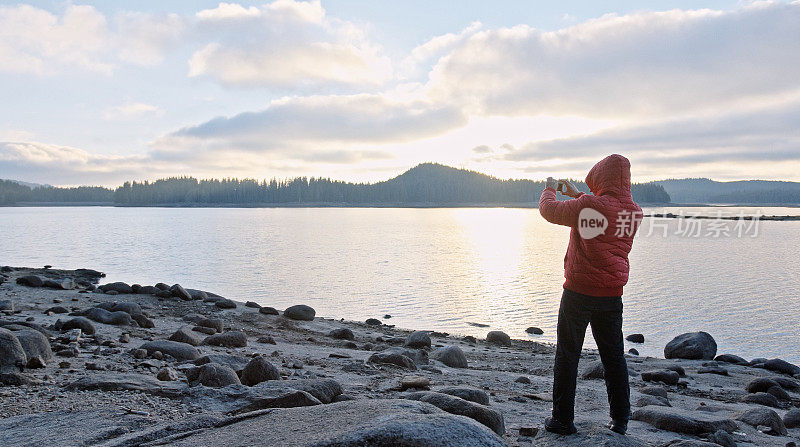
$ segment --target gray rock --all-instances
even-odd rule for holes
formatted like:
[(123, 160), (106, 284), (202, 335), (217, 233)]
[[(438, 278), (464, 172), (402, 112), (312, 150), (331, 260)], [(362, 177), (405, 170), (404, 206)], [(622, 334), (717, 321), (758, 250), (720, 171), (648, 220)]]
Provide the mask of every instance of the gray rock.
[[(270, 445), (279, 446), (330, 447), (360, 446), (383, 447), (421, 447), (426, 446), (449, 447), (503, 447), (506, 443), (484, 426), (468, 418), (446, 413), (431, 405), (419, 402), (389, 399), (372, 400), (362, 399), (331, 404), (296, 408), (271, 410), (253, 417), (234, 419), (227, 423), (217, 423), (218, 429), (210, 430), (197, 430), (193, 427), (185, 429), (185, 434), (176, 435), (171, 445), (178, 447), (195, 447), (199, 445), (227, 445), (245, 447)], [(286, 425), (289, 420), (294, 425), (302, 430), (265, 430), (265, 427), (281, 427)], [(138, 445), (144, 442), (132, 442), (128, 445)]]
[(217, 333), (216, 329), (207, 327), (200, 326), (196, 326), (191, 329), (191, 330), (197, 332), (207, 335), (212, 335), (216, 333)]
[(524, 445), (531, 445), (537, 447), (648, 447), (652, 445), (631, 435), (620, 435), (609, 430), (601, 425), (593, 422), (577, 422), (578, 433), (569, 436), (565, 436), (551, 433), (543, 429), (539, 430), (537, 435), (534, 438), (532, 444), (521, 444)]
[(105, 308), (110, 311), (114, 312), (119, 311), (125, 312), (131, 315), (138, 315), (143, 313), (141, 307), (138, 303), (128, 302), (112, 302), (110, 308), (103, 307), (104, 302), (100, 304), (96, 307), (101, 307)]
[(342, 394), (342, 388), (340, 383), (333, 379), (298, 379), (294, 380), (279, 381), (273, 380), (262, 382), (253, 388), (266, 389), (273, 388), (290, 387), (310, 394), (324, 404), (330, 403), (338, 396)]
[(209, 297), (207, 292), (201, 290), (193, 289), (185, 289), (190, 295), (192, 300), (200, 300), (204, 301), (205, 300)]
[(259, 313), (267, 315), (279, 315), (279, 314), (278, 310), (273, 307), (265, 306), (259, 308)]
[(28, 362), (27, 360), (26, 368), (31, 369), (37, 369), (44, 368), (47, 366), (45, 360), (38, 356), (34, 356), (32, 357), (28, 357)]
[(636, 333), (637, 334), (629, 334), (625, 339), (630, 342), (635, 343), (644, 343), (645, 339), (644, 335)]
[(715, 357), (714, 359), (715, 361), (729, 363), (739, 365), (747, 365), (749, 362), (743, 358), (735, 355), (729, 354), (723, 354)]
[(195, 360), (199, 358), (200, 354), (198, 350), (190, 344), (166, 340), (156, 340), (154, 341), (146, 342), (139, 348), (147, 350), (149, 356), (158, 351), (171, 356), (178, 360)]
[(14, 312), (14, 303), (10, 300), (0, 300), (0, 311), (13, 312)]
[(135, 321), (136, 321), (139, 326), (143, 328), (154, 328), (155, 326), (154, 322), (149, 318), (143, 314), (135, 314), (130, 317)]
[(0, 386), (15, 386), (32, 385), (39, 384), (39, 381), (29, 376), (16, 371), (9, 370), (6, 372), (0, 372)]
[(251, 301), (247, 301), (245, 304), (245, 307), (259, 309), (261, 308), (261, 305), (255, 302)]
[(765, 369), (776, 372), (793, 376), (800, 373), (800, 368), (796, 365), (792, 364), (781, 359), (776, 358), (766, 361), (763, 366)]
[(668, 397), (667, 390), (660, 386), (649, 386), (647, 387), (643, 387), (638, 390), (640, 393), (660, 397), (667, 399)]
[(202, 344), (208, 345), (226, 347), (247, 347), (247, 335), (240, 331), (229, 331), (222, 333), (216, 334), (206, 337)]
[(75, 288), (75, 283), (72, 279), (68, 278), (60, 279), (55, 280), (51, 279), (44, 280), (43, 286), (46, 287), (59, 290), (70, 290)]
[(415, 331), (408, 335), (405, 341), (404, 346), (411, 348), (431, 348), (431, 340), (428, 331)]
[(632, 419), (638, 421), (645, 422), (659, 429), (685, 434), (696, 435), (715, 432), (719, 430), (730, 432), (738, 429), (736, 422), (730, 419), (718, 416), (713, 413), (694, 411), (670, 407), (654, 406), (647, 406), (633, 412)]
[(746, 386), (746, 390), (750, 393), (766, 392), (769, 389), (775, 386), (779, 386), (777, 382), (770, 378), (760, 377), (750, 381)]
[(173, 297), (179, 298), (182, 300), (189, 301), (193, 299), (191, 294), (179, 284), (175, 284), (169, 288), (169, 291)]
[(509, 336), (505, 333), (501, 331), (491, 331), (487, 334), (486, 339), (487, 343), (488, 343), (500, 346), (511, 346), (511, 340)]
[(235, 301), (225, 298), (221, 298), (216, 300), (214, 304), (216, 308), (225, 309), (234, 309), (238, 306), (237, 305)]
[(783, 422), (786, 428), (789, 429), (800, 428), (800, 408), (793, 408), (786, 413), (783, 418)]
[(671, 407), (671, 405), (667, 399), (662, 397), (650, 395), (644, 395), (637, 399), (635, 406), (637, 407), (656, 406), (664, 406)]
[(16, 335), (12, 332), (4, 328), (0, 328), (0, 372), (4, 371), (21, 370), (27, 364), (27, 358), (22, 345)]
[(194, 346), (198, 346), (202, 343), (203, 339), (198, 333), (194, 331), (188, 326), (183, 326), (170, 336), (168, 340), (172, 341), (190, 344), (190, 345)]
[(431, 404), (449, 413), (465, 416), (475, 420), (485, 425), (501, 436), (505, 431), (503, 415), (498, 411), (489, 407), (465, 400), (455, 396), (434, 392), (423, 396), (419, 401)]
[(178, 380), (177, 373), (173, 369), (168, 367), (164, 367), (157, 372), (156, 378), (160, 381), (165, 381), (170, 382)]
[(355, 339), (355, 336), (351, 329), (345, 328), (338, 328), (330, 331), (327, 335), (332, 338), (337, 339), (347, 340), (351, 340), (351, 341)]
[(526, 333), (536, 335), (543, 335), (544, 333), (545, 332), (541, 329), (537, 327), (529, 327), (526, 329)]
[(416, 349), (400, 347), (392, 347), (382, 350), (381, 352), (389, 354), (398, 354), (403, 355), (410, 358), (418, 366), (422, 365), (426, 365), (429, 363), (429, 359), (428, 355), (426, 351), (420, 349)]
[(738, 420), (754, 427), (763, 426), (769, 427), (774, 433), (785, 437), (788, 433), (783, 421), (777, 413), (770, 409), (761, 407), (759, 408), (753, 408), (745, 412), (736, 418)]
[(140, 294), (154, 295), (156, 293), (160, 290), (153, 286), (152, 286), (146, 285), (148, 286), (143, 286), (139, 289), (137, 293)]
[(782, 387), (778, 386), (773, 386), (766, 391), (780, 400), (789, 401), (792, 399), (790, 395)]
[(120, 294), (132, 294), (133, 290), (129, 284), (122, 282), (114, 282), (98, 286), (98, 289), (104, 292), (114, 291)]
[(219, 333), (223, 332), (224, 328), (223, 321), (220, 319), (216, 319), (202, 318), (195, 322), (198, 326), (214, 328)]
[(462, 399), (484, 405), (490, 405), (490, 400), (488, 394), (484, 391), (479, 389), (465, 386), (449, 386), (436, 390), (436, 392), (450, 395), (458, 397)]
[(797, 391), (795, 390), (800, 390), (800, 384), (796, 380), (780, 376), (777, 376), (772, 378), (778, 385), (786, 390)]
[(208, 363), (216, 363), (228, 366), (235, 371), (240, 371), (246, 367), (250, 360), (244, 357), (234, 355), (222, 354), (211, 354), (200, 357), (192, 362), (196, 365), (201, 366)]
[(65, 322), (61, 327), (61, 331), (66, 331), (74, 329), (80, 329), (83, 334), (91, 335), (95, 334), (95, 328), (91, 321), (84, 317), (75, 317)]
[(383, 323), (379, 320), (374, 318), (367, 318), (369, 319), (365, 320), (365, 324), (371, 326), (381, 326), (382, 324)]
[(438, 348), (431, 353), (431, 358), (453, 368), (468, 368), (468, 362), (466, 357), (462, 350), (457, 346), (448, 345)]
[(582, 379), (588, 380), (593, 379), (604, 379), (604, 368), (600, 360), (596, 360), (587, 364), (585, 368), (582, 370), (580, 375)]
[(756, 392), (758, 393), (749, 394), (743, 397), (743, 402), (752, 403), (776, 408), (780, 407), (777, 399), (774, 395), (764, 392)]
[(31, 329), (26, 329), (24, 330), (16, 331), (14, 334), (18, 339), (28, 359), (39, 357), (43, 362), (47, 363), (53, 360), (53, 353), (51, 349), (51, 346), (47, 338), (39, 332)]
[(87, 310), (84, 314), (87, 318), (100, 323), (114, 325), (131, 325), (133, 320), (132, 321), (131, 315), (126, 312), (120, 311), (111, 312), (107, 310), (98, 307), (94, 307)]
[(722, 367), (716, 366), (709, 366), (707, 367), (703, 367), (698, 369), (698, 374), (714, 374), (724, 376), (728, 376), (729, 374), (728, 370)]
[(240, 385), (231, 385), (219, 388), (215, 388), (200, 386), (190, 388), (184, 401), (185, 403), (200, 407), (206, 412), (211, 411), (229, 414), (238, 414), (270, 408), (289, 408), (318, 405), (322, 404), (317, 398), (306, 392), (285, 385), (281, 386), (266, 387), (260, 386), (278, 381), (270, 381), (251, 387)]
[(708, 436), (709, 442), (725, 447), (737, 447), (737, 444), (734, 438), (728, 433), (722, 430), (718, 430), (718, 431)]
[(370, 363), (387, 364), (391, 364), (412, 370), (416, 370), (417, 368), (413, 360), (405, 355), (383, 351), (372, 354), (367, 361)]
[(533, 382), (526, 376), (519, 376), (516, 380), (515, 378), (515, 383), (530, 384)]
[(141, 374), (129, 373), (95, 373), (79, 379), (65, 386), (65, 390), (90, 390), (113, 391), (136, 391), (153, 395), (171, 398), (176, 398), (181, 396), (186, 392), (187, 388), (186, 384), (179, 382), (162, 382), (151, 376)]
[(280, 380), (281, 376), (279, 371), (277, 368), (264, 358), (259, 356), (252, 359), (242, 371), (241, 376), (241, 383), (247, 386), (253, 386), (268, 380)]
[(699, 359), (710, 360), (715, 357), (717, 350), (717, 345), (714, 339), (710, 334), (701, 331), (696, 332), (681, 334), (668, 343), (664, 349), (664, 356), (668, 359), (692, 359), (697, 360)]
[(49, 308), (43, 313), (61, 314), (68, 313), (69, 313), (69, 310), (62, 306), (54, 306)]
[(28, 275), (17, 278), (16, 283), (20, 285), (31, 287), (42, 287), (44, 283), (42, 279), (35, 275)]
[(669, 370), (658, 370), (654, 371), (650, 371), (642, 372), (642, 379), (646, 382), (662, 382), (668, 385), (677, 385), (679, 380), (680, 375), (677, 372)]
[(208, 363), (200, 367), (198, 381), (202, 385), (210, 387), (223, 387), (229, 385), (234, 385), (241, 384), (240, 380), (235, 371), (233, 371), (230, 367), (214, 363)]
[(315, 310), (309, 306), (305, 305), (295, 305), (288, 308), (284, 311), (284, 316), (291, 319), (295, 320), (306, 321), (313, 321), (315, 314)]

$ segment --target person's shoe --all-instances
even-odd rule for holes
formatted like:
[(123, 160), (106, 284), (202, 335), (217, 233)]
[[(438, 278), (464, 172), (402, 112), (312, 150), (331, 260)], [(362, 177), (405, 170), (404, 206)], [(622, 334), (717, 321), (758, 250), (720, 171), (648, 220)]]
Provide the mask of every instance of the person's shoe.
[(628, 422), (623, 420), (616, 420), (612, 419), (607, 425), (610, 430), (619, 434), (626, 435)]
[(574, 423), (565, 424), (556, 419), (552, 417), (545, 418), (545, 429), (549, 432), (562, 435), (569, 435), (573, 434), (577, 432), (577, 430)]

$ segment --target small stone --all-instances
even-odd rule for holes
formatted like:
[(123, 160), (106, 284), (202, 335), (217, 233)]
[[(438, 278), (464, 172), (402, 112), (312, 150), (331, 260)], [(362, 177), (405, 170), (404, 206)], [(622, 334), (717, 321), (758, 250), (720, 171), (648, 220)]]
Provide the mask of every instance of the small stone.
[(799, 428), (800, 426), (800, 407), (791, 409), (784, 415), (783, 420), (785, 426), (790, 429)]
[[(170, 336), (169, 340), (177, 342), (185, 343), (189, 344), (193, 346), (197, 346), (201, 344), (203, 340), (196, 332), (191, 330), (188, 326), (183, 326)], [(215, 329), (210, 329), (213, 331)]]
[(519, 435), (522, 436), (529, 437), (533, 437), (537, 436), (539, 432), (539, 428), (535, 427), (520, 427), (519, 430)]
[(385, 319), (390, 319), (393, 317), (389, 314), (386, 314), (382, 317)]
[(370, 318), (365, 321), (365, 324), (372, 326), (381, 326), (382, 324), (383, 323), (379, 320), (374, 318)]
[(63, 361), (59, 362), (59, 368), (62, 369), (66, 369), (71, 367), (71, 363), (67, 361)]
[(529, 378), (525, 376), (521, 376), (516, 379), (515, 378), (515, 383), (530, 384), (532, 383), (530, 379), (531, 378)]
[(147, 356), (147, 350), (143, 349), (134, 349), (133, 354), (134, 358), (139, 359), (145, 359)]
[(400, 385), (400, 389), (404, 391), (408, 389), (429, 389), (430, 385), (430, 381), (428, 378), (421, 376), (404, 376), (401, 380)]
[(438, 348), (431, 353), (431, 358), (441, 362), (447, 366), (454, 368), (468, 368), (468, 362), (466, 357), (462, 350), (457, 346), (448, 345)]
[(202, 344), (208, 345), (226, 347), (247, 347), (247, 335), (240, 331), (229, 331), (223, 333), (212, 335), (203, 340)]
[(644, 335), (642, 334), (637, 333), (635, 334), (629, 334), (625, 339), (630, 342), (635, 343), (644, 343), (645, 339)]
[(328, 333), (328, 337), (336, 339), (349, 340), (354, 340), (355, 336), (351, 329), (345, 328), (338, 328), (332, 330)]
[(767, 392), (771, 387), (779, 386), (777, 382), (769, 378), (760, 377), (752, 380), (746, 385), (746, 390), (750, 393)]
[(255, 340), (259, 343), (276, 345), (276, 342), (272, 336), (262, 336)]
[(155, 350), (157, 351), (153, 351), (151, 355), (152, 357), (153, 358), (157, 360), (162, 360), (164, 359), (164, 355), (161, 351)]
[(231, 368), (227, 366), (214, 363), (208, 363), (201, 366), (199, 370), (198, 381), (202, 385), (210, 387), (224, 387), (228, 385), (237, 385), (241, 384), (239, 378)]
[(779, 404), (777, 399), (774, 395), (764, 392), (759, 392), (755, 393), (746, 395), (743, 399), (744, 402), (757, 404), (775, 408), (779, 408)]
[(248, 301), (245, 303), (245, 307), (252, 308), (260, 309), (261, 307), (261, 305), (252, 301)]
[(43, 360), (41, 356), (35, 356), (30, 358), (29, 358), (26, 365), (26, 368), (32, 369), (36, 369), (45, 368), (46, 364), (44, 360)]
[(124, 333), (120, 335), (119, 340), (120, 343), (129, 343), (130, 341), (130, 334), (126, 333)]
[(216, 329), (208, 327), (198, 326), (196, 326), (192, 328), (192, 332), (193, 331), (201, 333), (208, 335), (212, 335), (216, 333), (217, 333)]
[(241, 383), (248, 386), (253, 386), (259, 383), (269, 380), (280, 380), (281, 378), (280, 373), (277, 368), (263, 357), (258, 356), (252, 359), (242, 371), (241, 376)]
[(536, 335), (540, 335), (544, 334), (544, 331), (541, 329), (537, 327), (529, 327), (526, 329), (526, 333)]
[(713, 337), (708, 333), (700, 331), (700, 332), (687, 333), (679, 335), (669, 342), (664, 349), (664, 355), (666, 359), (672, 359), (674, 358), (696, 360), (701, 359), (710, 360), (715, 357), (717, 349), (717, 345)]
[(728, 370), (724, 368), (716, 366), (709, 366), (707, 367), (699, 368), (697, 372), (700, 374), (713, 374), (725, 376), (729, 376)]
[(634, 348), (630, 348), (628, 351), (628, 354), (635, 356), (639, 356), (640, 354), (638, 350)]
[(220, 298), (222, 299), (217, 299), (214, 304), (216, 308), (225, 309), (234, 309), (238, 306), (237, 305), (234, 301), (226, 298)]
[(431, 348), (431, 340), (428, 331), (415, 331), (408, 335), (405, 341), (404, 346), (411, 348)]
[(668, 370), (658, 370), (654, 371), (647, 371), (642, 373), (642, 379), (646, 382), (662, 382), (668, 385), (677, 385), (680, 377), (678, 373), (674, 371)]
[(786, 436), (788, 433), (783, 421), (775, 411), (768, 408), (760, 407), (756, 408), (752, 408), (741, 415), (736, 419), (754, 427), (764, 426), (767, 430), (763, 432), (777, 435)]

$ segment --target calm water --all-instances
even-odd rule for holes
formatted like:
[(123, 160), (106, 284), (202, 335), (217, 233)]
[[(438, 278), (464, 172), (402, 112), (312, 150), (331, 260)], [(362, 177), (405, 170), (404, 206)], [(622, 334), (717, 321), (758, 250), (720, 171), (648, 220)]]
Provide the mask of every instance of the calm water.
[[(303, 302), (316, 308), (318, 315), (359, 320), (391, 314), (389, 322), (405, 328), (429, 329), (481, 336), (496, 328), (517, 337), (553, 342), (562, 281), (562, 263), (569, 229), (546, 223), (535, 209), (350, 209), (346, 208), (198, 209), (72, 207), (66, 208), (0, 208), (0, 265), (33, 266), (51, 264), (58, 268), (93, 268), (108, 272), (108, 279), (151, 284), (160, 281), (213, 291), (236, 300), (250, 300), (280, 308)], [(800, 364), (800, 306), (797, 302), (800, 282), (797, 248), (800, 244), (800, 222), (760, 222), (757, 228), (740, 228), (740, 238), (731, 221), (728, 236), (713, 237), (704, 226), (699, 237), (681, 233), (676, 220), (646, 220), (631, 253), (632, 276), (625, 295), (625, 333), (642, 332), (648, 341), (638, 348), (642, 354), (662, 356), (665, 343), (681, 332), (704, 330), (714, 335), (722, 351), (750, 357), (781, 357)], [(764, 214), (800, 214), (797, 208), (760, 208)], [(544, 336), (528, 336), (523, 329), (537, 325), (546, 331)], [(713, 212), (717, 209), (686, 208), (687, 212)], [(478, 328), (468, 323), (489, 324), (489, 328)], [(725, 207), (724, 212), (735, 213), (741, 209)], [(678, 212), (662, 208), (650, 211)], [(594, 345), (587, 335), (587, 347)]]

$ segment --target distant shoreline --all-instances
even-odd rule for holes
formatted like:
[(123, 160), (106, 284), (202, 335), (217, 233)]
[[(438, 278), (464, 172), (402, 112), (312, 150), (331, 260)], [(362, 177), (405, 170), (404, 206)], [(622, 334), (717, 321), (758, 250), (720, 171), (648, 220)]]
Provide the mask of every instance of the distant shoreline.
[[(16, 204), (0, 205), (0, 207), (109, 207), (130, 208), (519, 208), (523, 209), (538, 208), (538, 202), (508, 203), (442, 203), (434, 202), (382, 203), (341, 203), (319, 202), (297, 203), (256, 203), (248, 204), (226, 203), (175, 203), (153, 204), (118, 204), (111, 202), (21, 202)], [(644, 207), (668, 207), (672, 208), (681, 207), (691, 208), (698, 207), (775, 207), (798, 208), (800, 204), (758, 203), (724, 204), (690, 203), (638, 203)]]

